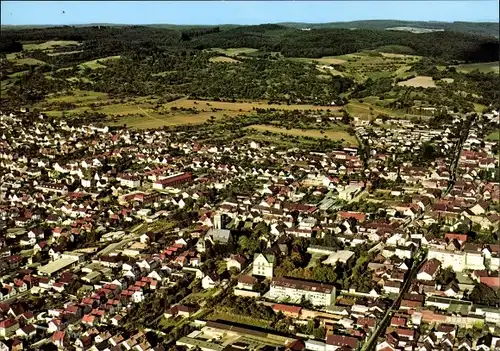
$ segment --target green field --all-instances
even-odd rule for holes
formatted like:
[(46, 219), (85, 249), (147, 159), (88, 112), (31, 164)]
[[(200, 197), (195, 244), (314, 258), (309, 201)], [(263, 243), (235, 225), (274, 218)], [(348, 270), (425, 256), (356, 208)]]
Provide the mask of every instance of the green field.
[(210, 62), (215, 63), (239, 63), (241, 62), (237, 60), (229, 57), (223, 56), (218, 56), (214, 57), (211, 57), (209, 60)]
[(219, 52), (220, 53), (229, 56), (238, 56), (244, 54), (251, 54), (256, 52), (260, 50), (252, 48), (230, 48), (226, 49), (218, 48), (212, 48), (211, 51)]
[(273, 126), (269, 125), (252, 125), (245, 128), (248, 129), (253, 129), (262, 132), (267, 132), (290, 135), (303, 137), (322, 138), (327, 138), (331, 140), (336, 140), (340, 141), (343, 140), (346, 145), (357, 145), (357, 141), (355, 137), (342, 130), (331, 130), (325, 129), (322, 134), (321, 130), (315, 129), (287, 129)]
[(500, 140), (500, 129), (489, 134), (486, 138), (486, 140), (491, 141), (496, 141)]
[(480, 63), (464, 64), (456, 66), (455, 66), (457, 71), (460, 72), (465, 73), (469, 73), (476, 70), (483, 73), (499, 73), (499, 62), (497, 61), (495, 62)]
[(27, 43), (23, 44), (23, 51), (37, 50), (48, 51), (52, 51), (54, 48), (64, 46), (73, 46), (80, 45), (81, 43), (77, 41), (46, 41), (48, 42), (41, 43), (35, 44), (37, 43)]
[[(419, 56), (394, 53), (382, 53), (375, 51), (363, 51), (355, 53), (336, 56), (329, 56), (316, 59), (306, 58), (291, 58), (291, 60), (314, 63), (318, 64), (318, 69), (325, 73), (350, 77), (357, 81), (363, 81), (369, 78), (374, 79), (389, 77), (404, 77), (410, 75), (406, 71), (422, 57)], [(344, 69), (337, 68), (334, 70), (327, 69), (326, 67), (331, 65), (342, 66)]]
[(37, 59), (31, 58), (27, 57), (29, 58), (10, 58), (9, 61), (13, 63), (15, 65), (20, 65), (18, 66), (25, 65), (31, 65), (29, 66), (42, 65), (46, 63), (42, 61)]
[(105, 62), (109, 60), (113, 60), (120, 59), (120, 56), (109, 56), (111, 57), (107, 57), (94, 60), (81, 63), (81, 64), (77, 66), (81, 69), (89, 68), (90, 69), (106, 68)]

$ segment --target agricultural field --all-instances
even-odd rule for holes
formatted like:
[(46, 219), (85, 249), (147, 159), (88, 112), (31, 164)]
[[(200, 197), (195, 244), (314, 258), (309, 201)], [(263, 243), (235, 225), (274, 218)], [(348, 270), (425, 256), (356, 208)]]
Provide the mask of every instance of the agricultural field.
[(234, 57), (240, 55), (251, 54), (259, 51), (258, 49), (250, 48), (230, 48), (226, 49), (218, 48), (213, 48), (209, 50), (213, 51), (218, 52), (225, 55)]
[[(268, 104), (264, 102), (227, 102), (194, 100), (182, 98), (168, 103), (160, 104), (156, 98), (146, 97), (123, 100), (111, 99), (106, 94), (97, 92), (76, 90), (69, 94), (47, 96), (46, 101), (36, 106), (49, 116), (69, 117), (73, 114), (94, 111), (106, 114), (109, 118), (108, 125), (121, 125), (126, 124), (131, 127), (141, 129), (186, 124), (194, 124), (251, 113), (257, 108), (271, 108), (283, 110), (310, 110), (314, 111), (330, 109), (330, 111), (340, 111), (340, 107), (326, 107), (310, 105), (290, 105)], [(76, 105), (72, 108), (68, 108), (63, 111), (56, 106), (60, 103), (67, 103)]]
[(35, 44), (37, 43), (27, 43), (23, 44), (23, 51), (37, 50), (41, 50), (46, 52), (50, 52), (54, 51), (54, 49), (58, 47), (69, 46), (76, 46), (81, 44), (80, 42), (76, 41), (46, 41), (48, 42), (41, 43)]
[(454, 66), (458, 72), (464, 73), (468, 73), (472, 72), (476, 70), (483, 73), (499, 73), (499, 62), (497, 61), (495, 62), (479, 63), (465, 64), (457, 65), (459, 66)]
[(434, 88), (437, 86), (431, 76), (417, 76), (415, 77), (410, 79), (406, 81), (402, 81), (398, 83), (398, 85), (403, 86), (417, 87), (430, 88)]
[(239, 63), (241, 62), (237, 60), (229, 57), (223, 56), (217, 56), (209, 59), (210, 62), (217, 63)]
[[(9, 56), (11, 57), (7, 59), (15, 65), (21, 66), (24, 65), (29, 65), (31, 66), (42, 65), (46, 63), (42, 61), (37, 59), (26, 57), (17, 58), (17, 57)], [(13, 54), (8, 54), (11, 55)]]
[(120, 59), (120, 56), (109, 56), (111, 57), (107, 57), (89, 61), (81, 63), (81, 64), (77, 66), (81, 69), (89, 68), (90, 69), (106, 68), (105, 62), (109, 60), (113, 60)]
[(254, 129), (261, 132), (267, 132), (297, 136), (302, 137), (323, 138), (327, 138), (331, 140), (344, 140), (345, 145), (357, 145), (357, 141), (355, 137), (342, 130), (330, 130), (326, 129), (322, 131), (318, 129), (287, 129), (273, 126), (269, 125), (252, 125), (245, 128), (250, 129)]
[(317, 59), (303, 58), (293, 58), (290, 60), (305, 62), (316, 63), (318, 68), (323, 72), (352, 78), (357, 81), (363, 81), (369, 78), (374, 79), (389, 77), (404, 77), (410, 75), (408, 71), (412, 65), (420, 60), (421, 56), (412, 55), (389, 53), (383, 53), (375, 51), (364, 51), (356, 53), (337, 56), (322, 57)]

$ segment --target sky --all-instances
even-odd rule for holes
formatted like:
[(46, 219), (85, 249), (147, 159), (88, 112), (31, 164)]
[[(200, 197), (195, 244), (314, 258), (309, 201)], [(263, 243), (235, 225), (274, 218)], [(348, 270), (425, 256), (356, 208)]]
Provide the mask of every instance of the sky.
[(98, 23), (133, 24), (252, 24), (287, 22), (303, 22), (316, 23), (376, 19), (387, 19), (433, 21), (499, 21), (499, 0), (451, 1), (404, 1), (400, 0), (386, 1), (375, 1), (203, 1), (47, 1), (1, 1), (1, 25), (39, 25), (43, 24), (62, 25)]

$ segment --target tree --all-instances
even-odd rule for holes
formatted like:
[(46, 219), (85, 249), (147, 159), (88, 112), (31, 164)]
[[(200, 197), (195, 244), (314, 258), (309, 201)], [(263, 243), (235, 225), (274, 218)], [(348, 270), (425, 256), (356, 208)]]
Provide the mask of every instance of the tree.
[(482, 283), (476, 285), (469, 295), (469, 300), (476, 304), (486, 305), (490, 306), (499, 307), (500, 305), (500, 297), (493, 289), (486, 285)]

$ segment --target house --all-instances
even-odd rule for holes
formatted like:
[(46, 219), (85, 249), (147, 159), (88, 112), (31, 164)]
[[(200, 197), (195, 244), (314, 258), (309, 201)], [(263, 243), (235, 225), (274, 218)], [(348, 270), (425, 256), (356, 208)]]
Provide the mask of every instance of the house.
[(274, 255), (269, 254), (255, 253), (254, 256), (253, 266), (252, 273), (255, 276), (262, 276), (271, 279), (273, 276), (273, 270), (276, 259)]
[(334, 334), (330, 334), (326, 336), (326, 351), (332, 351), (336, 350), (340, 348), (345, 348), (353, 350), (356, 350), (360, 343), (360, 340), (354, 337)]
[(433, 258), (434, 259), (427, 260), (423, 265), (417, 274), (417, 280), (426, 281), (434, 281), (439, 271), (441, 264), (438, 260)]
[(174, 317), (179, 316), (183, 318), (188, 318), (197, 311), (195, 307), (187, 306), (177, 304), (168, 309), (164, 314), (165, 318), (170, 318)]
[(211, 289), (217, 287), (220, 283), (220, 277), (215, 273), (209, 273), (209, 274), (205, 276), (202, 280), (202, 285), (203, 289)]
[(299, 318), (300, 312), (301, 314), (302, 307), (298, 306), (294, 306), (283, 304), (275, 304), (271, 307), (275, 313), (281, 313), (286, 316), (292, 318)]
[(53, 335), (52, 333), (51, 339), (52, 343), (59, 349), (65, 349), (66, 346), (68, 346), (67, 343), (67, 337), (65, 332), (64, 331), (56, 330)]
[(238, 278), (238, 282), (237, 287), (238, 289), (249, 290), (253, 290), (254, 287), (257, 282), (258, 282), (256, 278), (255, 278), (250, 275), (240, 275)]
[(17, 320), (13, 318), (10, 318), (0, 321), (0, 337), (7, 338), (8, 338), (16, 332), (19, 328), (19, 324)]
[(229, 270), (232, 268), (237, 269), (235, 270), (240, 271), (245, 267), (246, 263), (246, 258), (243, 256), (239, 254), (235, 254), (237, 255), (231, 255), (229, 259), (227, 261), (227, 270)]

